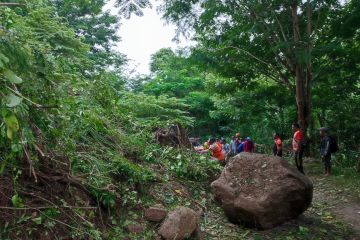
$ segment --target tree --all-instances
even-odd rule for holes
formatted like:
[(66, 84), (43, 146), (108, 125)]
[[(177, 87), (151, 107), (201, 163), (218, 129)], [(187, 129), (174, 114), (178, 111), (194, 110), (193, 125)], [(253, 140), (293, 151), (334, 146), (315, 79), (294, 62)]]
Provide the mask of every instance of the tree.
[(116, 4), (119, 8), (119, 13), (126, 18), (130, 18), (132, 13), (133, 13), (138, 16), (143, 16), (143, 12), (142, 9), (145, 8), (149, 7), (150, 9), (152, 6), (150, 0), (116, 0)]
[(313, 69), (313, 59), (321, 54), (321, 48), (317, 44), (317, 38), (320, 31), (327, 22), (327, 16), (332, 9), (340, 8), (339, 2), (334, 0), (308, 1), (291, 0), (283, 1), (252, 1), (248, 0), (234, 1), (230, 0), (222, 1), (216, 0), (194, 1), (166, 0), (162, 7), (163, 12), (166, 19), (177, 24), (180, 33), (192, 29), (196, 31), (195, 38), (201, 44), (202, 52), (208, 54), (208, 61), (215, 65), (215, 70), (227, 77), (236, 77), (243, 86), (247, 85), (250, 79), (264, 75), (276, 81), (280, 86), (284, 86), (295, 96), (297, 108), (297, 117), (305, 132), (311, 123), (311, 113), (312, 109), (311, 100), (313, 79), (318, 76), (319, 69)]
[(98, 71), (104, 67), (110, 67), (119, 72), (127, 60), (125, 56), (117, 52), (112, 49), (117, 42), (121, 40), (117, 34), (120, 24), (120, 18), (112, 14), (108, 11), (104, 12), (101, 10), (104, 8), (106, 1), (102, 0), (93, 0), (89, 1), (81, 0), (72, 0), (66, 1), (60, 0), (56, 0), (51, 2), (55, 7), (57, 14), (65, 19), (70, 26), (76, 31), (77, 36), (83, 38), (85, 43), (90, 45), (90, 49), (89, 56), (91, 60), (95, 62), (94, 66), (96, 71)]
[(154, 54), (152, 56), (150, 65), (152, 78), (144, 85), (143, 91), (147, 94), (156, 95), (154, 96), (166, 95), (171, 97), (175, 97), (185, 102), (188, 106), (188, 111), (196, 120), (192, 129), (192, 134), (199, 135), (206, 135), (219, 133), (219, 120), (210, 117), (210, 112), (215, 109), (213, 103), (211, 100), (211, 96), (207, 91), (207, 87), (206, 82), (209, 77), (204, 70), (203, 70), (196, 65), (191, 57), (187, 56), (187, 51), (183, 49), (177, 52), (173, 52), (170, 48), (160, 49), (160, 50)]

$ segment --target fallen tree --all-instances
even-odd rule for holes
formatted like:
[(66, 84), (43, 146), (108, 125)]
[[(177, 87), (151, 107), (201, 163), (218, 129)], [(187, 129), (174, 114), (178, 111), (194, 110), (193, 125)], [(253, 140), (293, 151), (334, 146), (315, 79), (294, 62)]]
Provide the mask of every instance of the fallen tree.
[(186, 132), (185, 128), (182, 127), (181, 124), (176, 124), (171, 126), (167, 129), (160, 129), (156, 131), (156, 139), (162, 147), (163, 146), (170, 146), (180, 148), (191, 148), (191, 143)]

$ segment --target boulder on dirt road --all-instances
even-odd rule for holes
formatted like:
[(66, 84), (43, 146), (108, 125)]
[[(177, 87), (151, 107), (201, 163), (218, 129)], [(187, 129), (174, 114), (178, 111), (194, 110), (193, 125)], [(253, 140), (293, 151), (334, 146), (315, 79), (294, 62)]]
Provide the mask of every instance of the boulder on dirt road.
[(158, 204), (148, 208), (145, 212), (145, 219), (152, 222), (160, 222), (164, 220), (167, 214), (166, 210), (165, 209), (161, 204)]
[(184, 207), (179, 207), (174, 210), (170, 212), (165, 220), (162, 224), (158, 232), (165, 240), (181, 240), (187, 238), (196, 233), (197, 227), (198, 229), (199, 218), (195, 211), (191, 209)]
[(251, 228), (264, 229), (272, 228), (286, 221), (297, 217), (301, 214), (311, 205), (313, 193), (313, 186), (311, 181), (305, 176), (300, 173), (282, 158), (269, 156), (260, 154), (245, 153), (241, 153), (230, 160), (224, 169), (220, 177), (211, 184), (215, 199), (219, 202), (230, 221), (234, 223), (239, 223)]

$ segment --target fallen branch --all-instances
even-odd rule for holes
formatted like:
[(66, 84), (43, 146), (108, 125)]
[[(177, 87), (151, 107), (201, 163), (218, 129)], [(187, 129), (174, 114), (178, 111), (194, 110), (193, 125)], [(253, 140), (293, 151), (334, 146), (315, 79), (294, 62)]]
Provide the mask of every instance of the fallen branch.
[(37, 176), (34, 169), (32, 161), (28, 152), (25, 146), (23, 145), (22, 145), (26, 158), (29, 164), (30, 174), (30, 176), (33, 175), (36, 183), (38, 182)]
[[(82, 181), (65, 173), (59, 173), (64, 175), (62, 176), (58, 176), (54, 175), (50, 176), (40, 172), (39, 171), (38, 175), (40, 178), (51, 182), (58, 182), (71, 185), (81, 190), (90, 195), (89, 191), (87, 189), (83, 184)], [(51, 174), (58, 174), (55, 172)]]
[(19, 6), (27, 6), (25, 4), (19, 3), (0, 3), (0, 7), (9, 7), (16, 6), (14, 7)]
[(45, 154), (40, 148), (37, 144), (33, 144), (34, 148), (38, 151), (41, 156), (41, 157), (45, 157), (46, 155)]
[(19, 97), (24, 99), (25, 100), (29, 102), (34, 106), (38, 108), (44, 107), (43, 106), (34, 102), (28, 98), (22, 95), (22, 94), (7, 86), (5, 87)]
[(43, 109), (49, 109), (56, 108), (60, 108), (60, 106), (58, 105), (46, 105), (48, 106), (40, 105), (42, 106), (36, 105), (31, 106), (34, 108)]
[(44, 209), (57, 208), (62, 209), (60, 208), (73, 209), (97, 209), (97, 207), (90, 207), (66, 206), (60, 206), (62, 207), (56, 206), (49, 206), (31, 207), (12, 207), (0, 206), (0, 209), (17, 210), (39, 210)]

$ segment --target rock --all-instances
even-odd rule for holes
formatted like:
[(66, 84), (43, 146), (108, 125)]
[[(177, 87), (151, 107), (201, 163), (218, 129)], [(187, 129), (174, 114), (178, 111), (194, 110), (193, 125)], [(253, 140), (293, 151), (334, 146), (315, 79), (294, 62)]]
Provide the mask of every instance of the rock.
[(149, 208), (145, 211), (145, 219), (152, 222), (160, 222), (164, 220), (167, 214), (166, 210), (165, 209), (162, 205), (155, 205)]
[(160, 235), (156, 234), (155, 236), (155, 240), (162, 240), (162, 237)]
[(211, 184), (212, 189), (216, 199), (222, 207), (229, 220), (234, 223), (240, 223), (248, 227), (260, 229), (267, 229), (272, 228), (286, 221), (297, 217), (301, 214), (311, 205), (313, 192), (313, 186), (311, 181), (305, 176), (301, 174), (293, 167), (282, 158), (275, 157), (259, 154), (245, 153), (241, 153), (230, 160), (230, 161), (224, 169), (220, 177)]
[(203, 232), (201, 230), (200, 226), (198, 226), (193, 235), (194, 235), (194, 238), (200, 240), (205, 240), (205, 236)]
[(144, 226), (143, 226), (139, 224), (131, 224), (126, 227), (129, 233), (138, 234), (144, 231)]
[(189, 237), (197, 231), (199, 220), (198, 216), (194, 210), (184, 207), (179, 207), (174, 210), (170, 212), (165, 220), (162, 224), (158, 232), (165, 240), (179, 240), (184, 239)]

